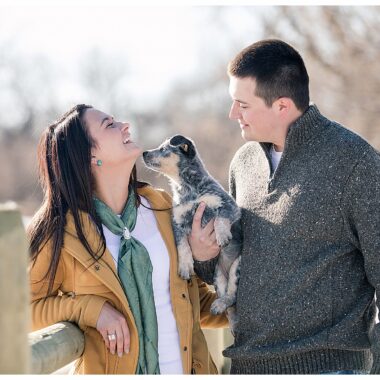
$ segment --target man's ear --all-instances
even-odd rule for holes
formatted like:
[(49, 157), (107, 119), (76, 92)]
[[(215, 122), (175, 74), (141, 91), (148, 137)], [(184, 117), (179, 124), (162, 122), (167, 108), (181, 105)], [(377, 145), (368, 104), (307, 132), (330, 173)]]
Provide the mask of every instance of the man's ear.
[(275, 101), (275, 106), (278, 111), (282, 113), (284, 112), (287, 113), (289, 112), (291, 108), (295, 106), (293, 100), (287, 97), (281, 97)]

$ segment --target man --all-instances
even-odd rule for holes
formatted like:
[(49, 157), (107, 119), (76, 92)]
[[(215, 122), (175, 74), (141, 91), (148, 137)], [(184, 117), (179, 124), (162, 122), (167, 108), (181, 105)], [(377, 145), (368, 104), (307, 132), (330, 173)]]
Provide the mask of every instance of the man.
[[(230, 91), (232, 99), (230, 118), (239, 122), (242, 136), (248, 142), (239, 149), (232, 161), (230, 169), (230, 190), (242, 210), (241, 226), (243, 238), (240, 280), (236, 306), (239, 320), (234, 344), (222, 353), (231, 359), (231, 374), (263, 373), (271, 374), (324, 373), (380, 373), (380, 329), (375, 323), (376, 306), (373, 294), (380, 289), (380, 157), (377, 151), (359, 136), (321, 115), (316, 105), (309, 105), (308, 75), (301, 56), (293, 47), (279, 40), (262, 40), (244, 49), (229, 63)], [(196, 274), (210, 283), (219, 251), (210, 224), (203, 230), (198, 222), (205, 206), (198, 208), (189, 240), (193, 250)]]

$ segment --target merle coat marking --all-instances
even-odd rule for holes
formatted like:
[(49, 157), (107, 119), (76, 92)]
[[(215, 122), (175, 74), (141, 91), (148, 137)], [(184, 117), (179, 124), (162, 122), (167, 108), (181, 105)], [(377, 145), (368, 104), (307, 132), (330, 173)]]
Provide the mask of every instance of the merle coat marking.
[(218, 297), (211, 306), (211, 312), (216, 315), (227, 311), (233, 333), (236, 322), (236, 314), (234, 308), (236, 297), (239, 274), (241, 240), (237, 238), (240, 234), (236, 233), (232, 239), (232, 231), (239, 229), (239, 223), (234, 223), (240, 219), (240, 210), (233, 199), (207, 171), (196, 150), (194, 143), (187, 138), (180, 135), (176, 135), (162, 143), (157, 149), (150, 150), (143, 153), (143, 159), (147, 167), (164, 174), (169, 178), (173, 194), (173, 208), (172, 219), (174, 234), (178, 250), (179, 264), (178, 272), (182, 278), (187, 279), (194, 274), (192, 253), (187, 238), (191, 231), (194, 214), (200, 202), (205, 202), (206, 206), (201, 222), (202, 228), (214, 217), (214, 228), (218, 244), (222, 247), (214, 275), (214, 283)]

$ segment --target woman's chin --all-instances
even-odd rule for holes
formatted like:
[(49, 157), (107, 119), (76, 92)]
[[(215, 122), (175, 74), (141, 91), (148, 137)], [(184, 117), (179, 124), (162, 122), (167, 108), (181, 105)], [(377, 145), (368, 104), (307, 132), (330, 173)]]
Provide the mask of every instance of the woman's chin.
[(129, 152), (138, 152), (138, 154), (142, 154), (142, 149), (139, 145), (132, 141), (124, 145), (125, 149)]

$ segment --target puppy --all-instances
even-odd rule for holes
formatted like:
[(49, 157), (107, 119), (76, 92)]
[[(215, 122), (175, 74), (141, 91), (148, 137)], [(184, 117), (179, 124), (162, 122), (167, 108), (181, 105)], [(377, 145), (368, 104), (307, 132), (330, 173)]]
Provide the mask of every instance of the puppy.
[(189, 139), (180, 135), (176, 135), (162, 143), (157, 149), (150, 150), (143, 153), (144, 164), (149, 168), (165, 175), (169, 178), (173, 194), (173, 204), (172, 223), (179, 256), (179, 274), (182, 278), (187, 279), (194, 274), (192, 253), (188, 241), (188, 236), (191, 232), (194, 214), (200, 202), (204, 202), (206, 206), (201, 223), (203, 228), (214, 217), (214, 227), (217, 243), (222, 246), (214, 276), (214, 283), (218, 297), (211, 306), (211, 313), (220, 314), (227, 310), (232, 330), (234, 333), (236, 321), (236, 314), (233, 306), (236, 301), (237, 286), (239, 277), (240, 250), (241, 242), (239, 238), (232, 239), (231, 227), (235, 230), (239, 229), (239, 224), (240, 210), (233, 199), (208, 173), (196, 150), (194, 143)]

